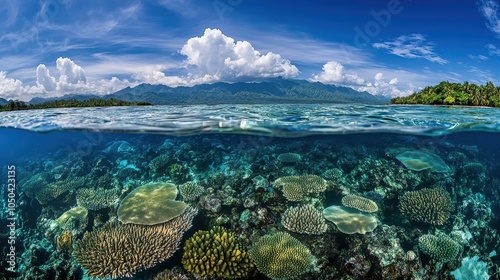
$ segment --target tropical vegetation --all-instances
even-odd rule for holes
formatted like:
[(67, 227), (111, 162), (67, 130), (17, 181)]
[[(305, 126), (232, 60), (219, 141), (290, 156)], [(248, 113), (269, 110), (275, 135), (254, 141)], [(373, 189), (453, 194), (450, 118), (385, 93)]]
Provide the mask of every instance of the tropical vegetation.
[(495, 87), (491, 81), (486, 83), (486, 85), (478, 85), (465, 81), (463, 84), (459, 83), (451, 83), (447, 81), (446, 82), (442, 82), (435, 86), (429, 86), (418, 92), (406, 97), (398, 97), (391, 99), (391, 104), (416, 104), (439, 105), (453, 105), (476, 106), (481, 106), (500, 107), (500, 87)]
[(111, 98), (111, 99), (104, 100), (104, 99), (93, 98), (91, 99), (81, 101), (73, 99), (71, 100), (57, 100), (49, 101), (38, 104), (26, 104), (25, 102), (17, 100), (13, 101), (13, 99), (3, 106), (0, 105), (0, 111), (28, 110), (33, 109), (61, 108), (76, 107), (93, 107), (116, 106), (132, 106), (151, 105), (150, 103), (144, 102), (129, 102)]

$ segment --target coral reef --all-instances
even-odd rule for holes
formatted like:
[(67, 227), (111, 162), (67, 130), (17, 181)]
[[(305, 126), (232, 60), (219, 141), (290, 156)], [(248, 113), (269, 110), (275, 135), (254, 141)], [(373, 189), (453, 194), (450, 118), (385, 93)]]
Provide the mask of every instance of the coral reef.
[(152, 225), (162, 223), (170, 220), (182, 214), (188, 205), (186, 203), (179, 201), (175, 201), (178, 191), (176, 185), (169, 183), (150, 183), (135, 189), (123, 199), (119, 206), (117, 215), (119, 220), (123, 223), (130, 223), (148, 225)]
[(57, 236), (56, 241), (58, 251), (61, 251), (66, 252), (71, 250), (73, 242), (73, 234), (69, 231), (65, 230), (61, 235)]
[(420, 171), (428, 169), (432, 171), (441, 173), (450, 171), (450, 167), (438, 156), (432, 153), (419, 150), (413, 151), (407, 151), (396, 155), (396, 158), (404, 164), (408, 169), (416, 171)]
[(122, 224), (116, 221), (111, 221), (99, 229), (85, 234), (82, 239), (77, 241), (74, 247), (73, 254), (76, 259), (90, 277), (109, 278), (113, 279), (126, 276), (130, 277), (135, 273), (153, 266), (158, 263), (170, 257), (179, 247), (182, 236), (191, 226), (192, 221), (197, 212), (195, 208), (189, 207), (183, 214), (167, 222), (150, 226), (133, 224)]
[(108, 189), (100, 188), (96, 189), (82, 188), (76, 191), (76, 196), (77, 204), (90, 210), (98, 210), (109, 207), (113, 206), (118, 201), (120, 193), (118, 189)]
[(273, 184), (277, 187), (281, 187), (284, 195), (288, 200), (293, 201), (299, 201), (303, 199), (308, 193), (316, 193), (325, 192), (327, 185), (326, 180), (316, 175), (299, 175), (297, 176), (286, 176), (278, 178)]
[(377, 219), (370, 214), (362, 212), (358, 210), (335, 205), (325, 208), (323, 211), (324, 217), (329, 221), (333, 222), (341, 232), (348, 234), (352, 234), (357, 233), (364, 234), (373, 231), (377, 226)]
[(179, 186), (179, 191), (185, 201), (192, 201), (196, 200), (199, 196), (203, 194), (205, 190), (202, 186), (195, 182), (191, 181), (189, 181)]
[(186, 270), (198, 276), (205, 276), (216, 277), (219, 279), (234, 279), (243, 278), (247, 276), (254, 266), (245, 249), (241, 246), (241, 242), (233, 232), (228, 232), (224, 227), (216, 226), (208, 231), (201, 230), (196, 232), (191, 238), (187, 240), (183, 248), (182, 264)]
[(322, 213), (314, 208), (313, 206), (308, 204), (303, 206), (297, 207), (291, 207), (286, 210), (283, 215), (281, 223), (282, 223), (284, 227), (290, 231), (299, 233), (308, 234), (316, 234), (316, 235), (324, 233), (327, 229), (326, 223)]
[(295, 153), (284, 153), (278, 155), (277, 160), (282, 163), (295, 163), (301, 160), (301, 156), (299, 154)]
[(413, 191), (405, 192), (400, 198), (399, 208), (403, 214), (412, 220), (424, 222), (437, 225), (443, 225), (450, 216), (450, 212), (454, 210), (454, 207), (449, 193), (441, 188), (433, 189), (424, 188), (418, 191)]
[(455, 258), (458, 254), (461, 248), (459, 244), (455, 241), (443, 233), (439, 233), (437, 236), (429, 234), (423, 235), (418, 239), (419, 247), (425, 254), (430, 255), (434, 259), (442, 262), (446, 262), (451, 260)]
[(267, 276), (273, 279), (289, 279), (297, 277), (305, 272), (310, 267), (313, 259), (309, 249), (298, 240), (286, 233), (279, 232), (274, 234), (262, 236), (252, 247), (249, 251), (250, 256), (254, 262), (258, 270)]
[(353, 208), (363, 212), (373, 213), (378, 211), (378, 205), (373, 201), (369, 199), (355, 195), (350, 194), (343, 197), (341, 201), (343, 205), (343, 206)]

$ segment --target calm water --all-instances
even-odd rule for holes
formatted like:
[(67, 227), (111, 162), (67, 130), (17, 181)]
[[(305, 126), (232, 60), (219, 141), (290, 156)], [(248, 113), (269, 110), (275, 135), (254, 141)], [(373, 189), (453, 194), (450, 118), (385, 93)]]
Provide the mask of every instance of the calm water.
[[(263, 236), (284, 231), (309, 250), (310, 258), (293, 261), (285, 258), (276, 268), (287, 272), (286, 263), (305, 268), (288, 279), (451, 279), (461, 273), (463, 279), (473, 279), (468, 272), (476, 271), (475, 279), (499, 279), (500, 247), (500, 110), (488, 108), (459, 108), (418, 106), (308, 105), (239, 106), (220, 105), (216, 106), (176, 106), (58, 109), (0, 113), (0, 153), (2, 252), (0, 277), (24, 279), (85, 279), (91, 276), (133, 275), (125, 279), (151, 279), (166, 269), (179, 278), (156, 278), (161, 279), (193, 279), (213, 272), (212, 279), (224, 279), (215, 272), (226, 269), (233, 279), (241, 272), (241, 279), (271, 279), (276, 272), (266, 268), (263, 263), (278, 259), (277, 255), (258, 255)], [(144, 243), (114, 246), (103, 227), (109, 221), (119, 220), (116, 229), (124, 236), (120, 205), (135, 191), (152, 182), (171, 183), (181, 190), (175, 199), (198, 209), (190, 228), (180, 235), (167, 255), (166, 249), (152, 250), (158, 243), (141, 234)], [(193, 257), (185, 242), (198, 232), (209, 230), (220, 225), (230, 234), (234, 232), (234, 242), (242, 252), (254, 252), (242, 260), (252, 263), (244, 265), (226, 257), (220, 262), (204, 263), (205, 273), (188, 264), (190, 258), (200, 261), (204, 256)], [(347, 194), (371, 200), (379, 209), (368, 214), (375, 222), (376, 228), (362, 231), (355, 215), (343, 217), (344, 224), (323, 218), (323, 210), (334, 205), (355, 209), (342, 200)], [(141, 200), (154, 215), (163, 216), (170, 210), (154, 208), (171, 202), (158, 202), (146, 193)], [(103, 233), (98, 244), (81, 251), (85, 233)], [(105, 264), (110, 270), (104, 273), (99, 264), (108, 261), (104, 247), (116, 258), (136, 253), (138, 257)], [(298, 189), (305, 187), (299, 199), (290, 199), (290, 185), (280, 183), (292, 177)], [(292, 209), (302, 209), (311, 205), (320, 216), (291, 215)], [(304, 179), (308, 174), (324, 185), (317, 190)], [(345, 222), (352, 224), (357, 233), (347, 233)], [(284, 250), (275, 243), (272, 252), (279, 255)], [(306, 233), (304, 227), (318, 229), (319, 233)], [(290, 254), (299, 256), (299, 249), (292, 246)], [(429, 245), (428, 236), (438, 241)], [(215, 242), (207, 236), (207, 245)]]

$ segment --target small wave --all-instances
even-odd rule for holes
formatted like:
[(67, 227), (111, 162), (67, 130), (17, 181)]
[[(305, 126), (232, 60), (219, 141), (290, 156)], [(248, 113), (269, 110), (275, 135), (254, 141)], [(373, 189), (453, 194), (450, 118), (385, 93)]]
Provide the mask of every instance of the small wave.
[(22, 129), (39, 132), (48, 132), (64, 130), (106, 131), (115, 132), (160, 133), (172, 135), (188, 135), (204, 133), (240, 133), (286, 137), (290, 137), (325, 134), (374, 133), (400, 133), (433, 136), (465, 131), (481, 131), (500, 132), (500, 110), (495, 108), (455, 107), (433, 106), (345, 105), (347, 104), (332, 105), (328, 104), (304, 105), (286, 104), (288, 105), (261, 105), (165, 106), (66, 108), (5, 112), (0, 113), (0, 127)]

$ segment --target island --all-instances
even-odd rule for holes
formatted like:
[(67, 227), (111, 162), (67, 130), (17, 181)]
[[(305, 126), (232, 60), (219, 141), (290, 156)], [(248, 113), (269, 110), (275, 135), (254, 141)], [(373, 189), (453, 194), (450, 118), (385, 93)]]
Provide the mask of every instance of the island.
[(486, 83), (486, 85), (478, 85), (465, 81), (463, 84), (459, 83), (451, 83), (447, 81), (443, 81), (437, 85), (426, 87), (421, 91), (405, 97), (398, 97), (391, 99), (390, 104), (413, 104), (436, 105), (451, 105), (474, 106), (479, 106), (500, 107), (500, 87), (495, 87), (491, 81)]
[(37, 109), (58, 108), (81, 107), (96, 107), (119, 106), (137, 106), (152, 105), (151, 103), (145, 102), (136, 102), (124, 101), (112, 98), (110, 99), (104, 99), (92, 98), (87, 100), (82, 100), (82, 101), (73, 99), (69, 100), (59, 100), (47, 101), (42, 103), (36, 104), (26, 104), (25, 102), (16, 100), (12, 100), (5, 104), (4, 106), (0, 105), (0, 111), (7, 111), (24, 110)]

